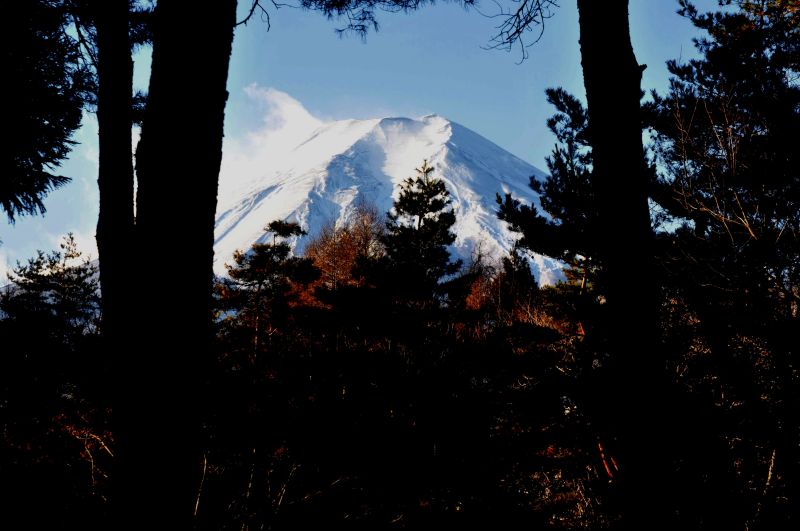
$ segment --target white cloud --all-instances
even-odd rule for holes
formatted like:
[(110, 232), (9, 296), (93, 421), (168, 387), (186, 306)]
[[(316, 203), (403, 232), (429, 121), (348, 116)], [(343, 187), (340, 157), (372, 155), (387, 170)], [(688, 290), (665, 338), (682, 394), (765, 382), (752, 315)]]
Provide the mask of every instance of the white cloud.
[(77, 232), (76, 230), (73, 234), (79, 251), (86, 257), (92, 260), (96, 259), (98, 255), (95, 233), (83, 232)]
[(261, 87), (253, 83), (245, 87), (244, 91), (249, 99), (262, 105), (265, 110), (263, 121), (266, 128), (259, 131), (258, 135), (271, 131), (280, 131), (284, 133), (295, 131), (305, 133), (320, 126), (324, 123), (310, 114), (299, 101), (284, 92), (270, 87)]
[[(71, 230), (76, 243), (78, 251), (86, 258), (93, 260), (98, 257), (97, 245), (94, 232)], [(60, 245), (68, 233), (59, 234), (53, 233), (47, 233), (47, 239), (49, 244), (45, 250), (47, 252), (60, 249)]]
[(263, 113), (262, 124), (254, 130), (239, 135), (226, 137), (225, 141), (220, 179), (220, 202), (224, 204), (226, 200), (235, 197), (241, 197), (241, 190), (248, 187), (252, 179), (260, 177), (264, 168), (274, 167), (276, 158), (282, 158), (310, 136), (325, 123), (308, 112), (300, 102), (286, 93), (276, 89), (252, 84), (243, 89), (255, 112)]

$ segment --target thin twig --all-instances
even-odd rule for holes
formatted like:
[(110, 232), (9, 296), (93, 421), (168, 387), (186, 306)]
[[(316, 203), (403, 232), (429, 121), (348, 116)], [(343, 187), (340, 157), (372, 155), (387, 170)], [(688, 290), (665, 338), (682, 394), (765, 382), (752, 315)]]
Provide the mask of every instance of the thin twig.
[[(519, 5), (514, 11), (506, 10), (495, 0), (494, 2), (498, 9), (498, 13), (488, 14), (476, 9), (482, 16), (492, 19), (497, 18), (504, 20), (496, 27), (497, 32), (485, 49), (501, 49), (509, 51), (516, 45), (520, 46), (521, 56), (519, 63), (524, 61), (528, 56), (527, 48), (539, 42), (543, 36), (545, 28), (545, 21), (554, 15), (554, 8), (560, 7), (556, 0), (516, 0)], [(525, 37), (526, 33), (534, 31), (533, 26), (538, 27), (538, 32), (533, 41), (527, 43)]]
[(201, 477), (201, 481), (198, 490), (194, 511), (194, 517), (197, 517), (199, 510), (199, 506), (203, 487), (207, 469), (207, 456), (205, 453), (203, 456), (203, 472)]

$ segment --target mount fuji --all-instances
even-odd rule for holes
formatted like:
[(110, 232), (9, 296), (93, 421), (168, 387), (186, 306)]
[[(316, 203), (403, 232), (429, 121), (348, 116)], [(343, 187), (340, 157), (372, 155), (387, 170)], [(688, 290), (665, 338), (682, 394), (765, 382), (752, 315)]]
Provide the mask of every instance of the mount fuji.
[[(306, 242), (329, 223), (345, 224), (361, 201), (375, 205), (381, 213), (389, 210), (403, 180), (412, 175), (425, 159), (435, 168), (434, 176), (444, 181), (450, 194), (457, 221), (452, 230), (458, 236), (450, 251), (453, 255), (468, 261), (477, 250), (491, 259), (498, 259), (512, 247), (515, 236), (496, 215), (495, 193), (510, 193), (525, 202), (538, 204), (538, 195), (528, 187), (530, 176), (543, 177), (544, 173), (467, 128), (438, 115), (430, 115), (415, 119), (396, 117), (355, 120), (322, 121), (314, 117), (298, 102), (283, 92), (252, 86), (246, 89), (249, 96), (268, 107), (262, 128), (243, 139), (226, 139), (221, 176), (215, 231), (215, 271), (223, 274), (235, 250), (245, 250), (256, 242), (268, 241), (264, 228), (273, 219), (298, 222), (309, 234), (292, 242), (295, 252), (301, 253)], [(563, 278), (562, 263), (547, 257), (532, 254), (530, 262), (539, 284), (553, 284)]]

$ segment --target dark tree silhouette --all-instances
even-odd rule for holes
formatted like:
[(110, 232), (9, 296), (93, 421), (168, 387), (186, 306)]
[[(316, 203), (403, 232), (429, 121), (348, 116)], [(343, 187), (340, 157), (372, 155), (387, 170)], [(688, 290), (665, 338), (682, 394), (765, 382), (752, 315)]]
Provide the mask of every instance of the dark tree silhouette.
[[(631, 338), (625, 329), (636, 323), (643, 342), (655, 337), (654, 304), (655, 297), (649, 264), (651, 260), (652, 239), (647, 194), (650, 173), (644, 158), (640, 106), (642, 69), (634, 57), (628, 24), (628, 1), (599, 2), (578, 1), (580, 19), (582, 64), (588, 104), (588, 136), (592, 147), (593, 183), (599, 216), (602, 257), (605, 269), (609, 304), (619, 323), (615, 335), (620, 334), (619, 340), (627, 343)], [(644, 267), (630, 268), (632, 263), (642, 263)]]
[(0, 183), (0, 206), (12, 223), (17, 215), (46, 212), (43, 200), (47, 193), (69, 181), (68, 177), (54, 173), (59, 165), (67, 156), (73, 143), (70, 136), (80, 126), (82, 110), (87, 101), (91, 84), (88, 70), (82, 62), (78, 41), (67, 32), (68, 19), (64, 3), (59, 1), (32, 0), (15, 6), (3, 35), (4, 67), (8, 81), (6, 85), (8, 105), (5, 114), (5, 125), (11, 133), (4, 141), (2, 176)]
[(223, 328), (231, 331), (244, 330), (252, 339), (247, 342), (251, 348), (248, 355), (254, 359), (259, 355), (269, 350), (271, 339), (276, 332), (286, 334), (291, 304), (296, 302), (298, 294), (293, 288), (299, 285), (306, 285), (319, 278), (319, 272), (313, 265), (311, 259), (292, 256), (291, 247), (286, 239), (306, 234), (297, 223), (276, 220), (269, 223), (265, 230), (274, 236), (271, 242), (253, 244), (247, 252), (237, 251), (233, 256), (234, 263), (227, 266), (229, 278), (221, 280), (217, 288), (223, 313), (228, 307), (234, 309), (235, 313), (222, 318)]
[[(800, 272), (796, 259), (800, 228), (800, 188), (797, 179), (798, 154), (791, 139), (800, 128), (800, 91), (793, 79), (800, 64), (795, 51), (800, 39), (797, 9), (789, 3), (769, 1), (761, 7), (749, 4), (730, 14), (700, 14), (687, 4), (681, 12), (710, 37), (697, 42), (704, 58), (683, 64), (673, 61), (667, 64), (673, 76), (669, 93), (663, 97), (656, 95), (651, 106), (656, 153), (662, 169), (653, 194), (668, 220), (682, 226), (673, 234), (662, 231), (673, 247), (665, 264), (673, 275), (686, 274), (696, 282), (698, 302), (705, 300), (718, 312), (724, 305), (740, 327), (750, 326), (765, 319), (786, 319), (796, 301)], [(731, 286), (739, 286), (741, 297), (731, 292)], [(693, 258), (694, 266), (681, 255)]]
[[(606, 349), (612, 359), (607, 408), (618, 413), (613, 430), (619, 435), (620, 451), (626, 463), (620, 478), (626, 526), (633, 528), (651, 526), (654, 518), (666, 525), (664, 509), (658, 506), (663, 499), (660, 482), (654, 479), (665, 474), (654, 471), (651, 456), (659, 452), (663, 415), (658, 409), (657, 390), (663, 373), (656, 321), (657, 291), (653, 273), (652, 234), (648, 203), (650, 172), (644, 157), (640, 106), (642, 66), (636, 61), (630, 39), (627, 0), (596, 1), (578, 0), (581, 58), (588, 109), (588, 138), (592, 148), (593, 165), (592, 186), (597, 208), (597, 255), (603, 265), (606, 300), (604, 334), (607, 339)], [(509, 25), (499, 37), (510, 43), (520, 41), (530, 24), (542, 24), (544, 17), (518, 16), (508, 13)], [(522, 0), (517, 13), (536, 13), (553, 3), (540, 0)]]
[[(170, 255), (176, 241), (182, 241), (183, 267), (179, 281), (163, 292), (161, 305), (182, 316), (180, 322), (150, 321), (146, 318), (152, 304), (143, 275), (136, 275), (128, 306), (137, 317), (129, 324), (131, 337), (111, 338), (112, 344), (130, 339), (136, 348), (115, 361), (119, 450), (117, 480), (121, 490), (116, 494), (118, 525), (141, 524), (154, 514), (163, 514), (164, 526), (187, 527), (200, 477), (198, 438), (199, 385), (210, 354), (212, 271), (215, 211), (222, 142), (228, 68), (236, 16), (237, 0), (226, 0), (204, 9), (189, 9), (177, 2), (166, 0), (157, 3), (152, 19), (153, 56), (148, 97), (136, 160), (137, 192), (136, 215), (131, 262), (135, 271), (143, 271), (145, 257)], [(416, 8), (418, 2), (311, 2), (304, 7), (349, 18), (351, 29), (362, 32), (369, 28), (361, 17), (376, 7)], [(187, 91), (186, 81), (193, 79), (202, 71), (203, 83)], [(155, 488), (144, 488), (150, 478), (160, 474), (163, 479)], [(117, 199), (128, 193), (121, 185), (112, 195)], [(251, 3), (250, 16), (262, 5), (256, 0)], [(153, 441), (153, 432), (161, 433), (161, 442)], [(143, 386), (149, 390), (144, 396), (137, 391)], [(120, 221), (119, 230), (126, 230), (126, 222)], [(150, 507), (149, 513), (137, 508)]]
[(627, 0), (602, 1), (578, 0), (582, 65), (587, 98), (589, 133), (593, 159), (593, 184), (598, 210), (598, 248), (604, 271), (607, 320), (604, 327), (611, 359), (609, 391), (598, 398), (607, 399), (606, 410), (616, 412), (614, 417), (607, 417), (618, 436), (620, 458), (623, 464), (619, 475), (624, 527), (631, 529), (670, 527), (666, 505), (671, 494), (665, 487), (670, 484), (667, 462), (652, 457), (661, 454), (667, 431), (663, 401), (664, 358), (661, 352), (656, 321), (657, 285), (654, 277), (652, 235), (647, 194), (650, 174), (644, 157), (640, 105), (642, 68), (636, 60), (630, 40)]
[(414, 305), (415, 301), (426, 304), (435, 299), (434, 294), (440, 292), (439, 285), (443, 278), (458, 272), (461, 261), (451, 262), (448, 248), (455, 240), (455, 235), (450, 231), (456, 220), (444, 181), (430, 176), (435, 169), (425, 161), (416, 171), (418, 176), (403, 181), (400, 193), (387, 217), (387, 232), (383, 239), (392, 290), (400, 300), (405, 300)]
[(90, 3), (90, 13), (94, 22), (97, 62), (96, 68), (99, 153), (98, 183), (99, 195), (99, 215), (96, 236), (98, 246), (103, 312), (103, 332), (111, 351), (121, 352), (130, 341), (131, 333), (126, 327), (128, 322), (128, 308), (133, 295), (131, 278), (135, 273), (133, 262), (134, 213), (133, 208), (134, 181), (132, 151), (133, 102), (132, 98), (133, 70), (131, 32), (131, 11), (129, 0), (110, 0)]
[[(113, 443), (109, 435), (105, 407), (107, 403), (100, 380), (102, 363), (97, 346), (99, 315), (97, 268), (86, 256), (81, 254), (72, 235), (67, 235), (57, 250), (47, 253), (40, 251), (32, 258), (14, 268), (8, 276), (12, 283), (0, 289), (0, 335), (2, 342), (0, 361), (0, 401), (3, 405), (0, 417), (0, 488), (6, 517), (35, 528), (83, 527), (87, 529), (105, 529), (103, 497), (108, 492), (106, 478), (112, 461)], [(50, 510), (39, 510), (45, 504)]]
[[(717, 427), (712, 431), (699, 430), (688, 435), (694, 456), (692, 479), (683, 471), (687, 509), (693, 496), (704, 501), (685, 514), (699, 514), (713, 528), (791, 529), (797, 526), (796, 506), (800, 460), (796, 445), (790, 442), (799, 427), (791, 411), (800, 396), (800, 386), (792, 366), (798, 355), (796, 335), (800, 289), (800, 200), (799, 157), (795, 144), (800, 125), (800, 89), (797, 84), (800, 42), (800, 2), (769, 0), (761, 2), (735, 2), (735, 9), (702, 15), (689, 2), (682, 2), (681, 13), (708, 36), (695, 41), (702, 58), (683, 63), (668, 62), (672, 76), (669, 91), (648, 105), (659, 172), (653, 195), (665, 223), (658, 234), (658, 256), (668, 297), (671, 362), (687, 364), (682, 384), (697, 397), (719, 396), (736, 397), (705, 406), (711, 411), (695, 425)], [(698, 351), (705, 352), (704, 364), (692, 360)], [(752, 463), (752, 468), (731, 465), (740, 462)], [(676, 320), (689, 318), (691, 327)], [(753, 491), (746, 484), (764, 485)], [(730, 471), (737, 470), (738, 482)]]
[[(146, 295), (148, 278), (140, 274), (132, 303), (135, 330), (134, 347), (116, 359), (118, 399), (116, 406), (119, 468), (115, 480), (120, 487), (115, 500), (120, 525), (145, 528), (157, 518), (161, 527), (189, 528), (202, 471), (198, 415), (201, 408), (199, 386), (210, 355), (213, 236), (218, 174), (220, 168), (227, 75), (236, 13), (236, 0), (227, 0), (188, 10), (184, 4), (170, 0), (158, 2), (153, 17), (153, 53), (150, 85), (136, 164), (138, 184), (134, 265), (143, 272), (148, 257), (172, 255), (176, 242), (181, 242), (182, 268), (168, 289), (162, 290), (157, 304), (182, 318), (174, 320), (149, 318), (154, 300)], [(186, 84), (201, 73), (204, 80), (200, 86)]]
[[(122, 330), (126, 322), (124, 313), (130, 297), (126, 290), (131, 284), (128, 280), (132, 273), (131, 256), (134, 218), (133, 205), (134, 183), (131, 138), (131, 129), (134, 122), (139, 122), (145, 97), (142, 93), (132, 96), (132, 47), (147, 44), (151, 38), (149, 19), (153, 9), (144, 4), (123, 0), (102, 1), (92, 0), (49, 2), (63, 16), (63, 30), (66, 35), (74, 35), (74, 45), (71, 52), (80, 64), (87, 84), (83, 104), (86, 110), (95, 111), (98, 117), (99, 161), (98, 183), (99, 195), (99, 215), (97, 235), (99, 253), (104, 258), (100, 263), (103, 315), (105, 336), (110, 340), (125, 335)], [(114, 351), (120, 347), (110, 346)]]
[(524, 206), (508, 194), (505, 198), (497, 197), (499, 218), (509, 223), (512, 229), (522, 234), (519, 246), (562, 260), (569, 265), (566, 274), (569, 281), (579, 284), (582, 291), (592, 278), (597, 259), (597, 204), (595, 200), (591, 177), (592, 159), (588, 136), (588, 117), (585, 109), (578, 99), (559, 88), (546, 90), (547, 100), (559, 111), (546, 122), (558, 141), (552, 153), (546, 160), (550, 174), (543, 179), (531, 177), (530, 187), (539, 194), (542, 215), (536, 205)]

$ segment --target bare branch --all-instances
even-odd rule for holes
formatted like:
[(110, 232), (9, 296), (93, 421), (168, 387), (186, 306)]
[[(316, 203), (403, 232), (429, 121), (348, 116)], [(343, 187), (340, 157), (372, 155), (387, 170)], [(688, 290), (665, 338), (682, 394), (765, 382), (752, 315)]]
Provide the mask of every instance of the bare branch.
[[(477, 11), (486, 18), (500, 19), (501, 23), (496, 27), (497, 32), (485, 49), (497, 49), (510, 51), (515, 46), (519, 46), (521, 53), (520, 63), (529, 57), (527, 48), (537, 43), (544, 36), (545, 22), (555, 14), (555, 9), (560, 7), (557, 0), (513, 0), (518, 6), (514, 9), (509, 9), (502, 6), (497, 0), (493, 0), (498, 9), (497, 13), (489, 14)], [(530, 41), (526, 38), (528, 33), (534, 33), (535, 37)]]
[(246, 25), (252, 17), (257, 9), (265, 10), (260, 4), (259, 0), (252, 0), (252, 2), (248, 13), (245, 18), (240, 21), (236, 22), (235, 26)]
[[(257, 11), (258, 13), (259, 11), (262, 22), (266, 23), (268, 32), (271, 28), (271, 20), (270, 15), (266, 8), (262, 4), (261, 0), (252, 0), (248, 13), (241, 21), (236, 22), (235, 27), (242, 25), (247, 25)], [(282, 7), (298, 7), (290, 4), (280, 3), (275, 0), (270, 0), (270, 2), (276, 10)]]
[(71, 14), (73, 20), (73, 24), (77, 35), (79, 44), (85, 53), (85, 57), (88, 57), (90, 66), (96, 70), (97, 68), (98, 61), (95, 48), (93, 45), (94, 39), (86, 36), (85, 31), (91, 31), (88, 25), (84, 25), (81, 19), (74, 11)]

